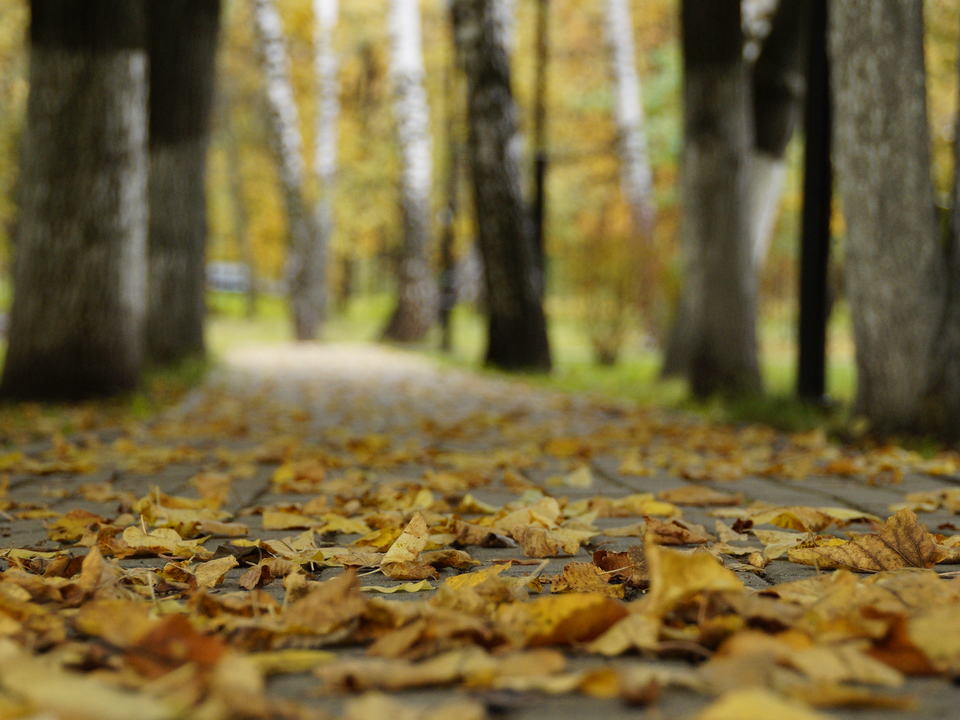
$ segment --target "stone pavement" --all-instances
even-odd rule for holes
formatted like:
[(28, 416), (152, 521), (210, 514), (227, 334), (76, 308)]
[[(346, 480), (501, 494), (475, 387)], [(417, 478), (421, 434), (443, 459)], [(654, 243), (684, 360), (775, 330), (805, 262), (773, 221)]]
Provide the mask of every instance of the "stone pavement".
[[(363, 482), (374, 486), (404, 481), (442, 488), (445, 476), (471, 479), (467, 491), (452, 485), (447, 500), (454, 504), (468, 492), (475, 500), (497, 508), (515, 501), (532, 487), (572, 503), (598, 497), (614, 499), (695, 485), (744, 496), (736, 508), (682, 506), (682, 519), (714, 533), (718, 519), (732, 526), (738, 509), (757, 501), (771, 505), (844, 508), (887, 518), (908, 494), (960, 489), (960, 471), (949, 456), (931, 461), (892, 448), (856, 451), (832, 447), (817, 432), (790, 437), (757, 427), (723, 428), (692, 417), (559, 394), (481, 374), (443, 368), (420, 356), (376, 346), (292, 346), (248, 348), (231, 352), (207, 384), (144, 429), (96, 437), (78, 436), (67, 447), (40, 443), (25, 453), (38, 464), (31, 469), (10, 462), (8, 497), (20, 508), (46, 508), (55, 513), (81, 509), (112, 518), (133, 498), (145, 497), (157, 488), (170, 495), (196, 496), (194, 479), (200, 471), (231, 475), (230, 497), (224, 508), (250, 527), (250, 539), (275, 540), (299, 534), (302, 529), (262, 529), (263, 508), (296, 512), (316, 497), (301, 463), (321, 458), (323, 490)], [(414, 704), (429, 704), (465, 696), (480, 698), (496, 716), (514, 719), (589, 717), (666, 719), (692, 717), (711, 702), (710, 696), (668, 689), (654, 705), (642, 708), (586, 696), (446, 689), (407, 691), (401, 696)], [(823, 711), (839, 719), (960, 718), (960, 691), (945, 679), (912, 679), (892, 694), (911, 695), (917, 704), (911, 711), (860, 709)], [(745, 586), (759, 590), (818, 574), (818, 570), (780, 557), (761, 568), (736, 570)], [(272, 678), (270, 692), (339, 713), (345, 698), (313, 696), (318, 681), (310, 672)], [(48, 540), (43, 518), (17, 519), (8, 514), (0, 529), (6, 547), (52, 550), (60, 545)], [(517, 560), (504, 574), (521, 577), (534, 569), (517, 547), (468, 547), (468, 552), (485, 566), (492, 561)], [(635, 655), (611, 660), (570, 651), (571, 668), (655, 662)], [(919, 519), (931, 529), (960, 524), (949, 508), (929, 508)], [(570, 560), (589, 560), (591, 551), (581, 548), (575, 557), (548, 558), (543, 577), (557, 575)], [(640, 542), (637, 537), (598, 537), (605, 549), (618, 552)], [(638, 522), (638, 517), (599, 517), (595, 524), (601, 531)], [(218, 592), (233, 592), (244, 568), (231, 569)], [(124, 560), (123, 565), (162, 568), (165, 559)], [(379, 574), (367, 574), (362, 584), (388, 586), (399, 584)], [(298, 467), (290, 483), (276, 482), (278, 467)], [(324, 538), (343, 547), (360, 536), (339, 534)], [(276, 581), (263, 589), (282, 602), (284, 586)], [(426, 598), (427, 593), (389, 596), (397, 601)], [(339, 570), (325, 568), (318, 579), (332, 578)], [(725, 558), (737, 568), (746, 568), (741, 558)], [(213, 550), (224, 540), (210, 539), (205, 546)], [(938, 565), (937, 572), (953, 572), (953, 565)]]

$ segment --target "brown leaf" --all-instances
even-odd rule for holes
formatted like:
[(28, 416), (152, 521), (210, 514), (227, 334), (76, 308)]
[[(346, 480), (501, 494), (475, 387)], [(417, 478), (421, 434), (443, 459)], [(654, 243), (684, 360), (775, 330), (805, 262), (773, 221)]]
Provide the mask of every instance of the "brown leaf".
[(644, 589), (649, 586), (649, 577), (643, 545), (633, 545), (623, 552), (613, 552), (601, 549), (594, 552), (593, 561), (600, 569), (608, 573), (617, 571), (610, 576), (620, 579), (629, 586)]
[(351, 569), (339, 576), (327, 581), (311, 585), (306, 595), (292, 603), (285, 611), (282, 618), (289, 630), (300, 633), (326, 634), (358, 617), (365, 611), (368, 601), (360, 591), (360, 585), (355, 572)]
[(709, 543), (711, 539), (702, 528), (698, 528), (679, 520), (665, 521), (649, 517), (645, 518), (647, 525), (647, 532), (653, 536), (658, 544), (665, 545), (679, 545), (702, 544)]
[(713, 506), (735, 506), (744, 503), (744, 497), (742, 493), (732, 494), (720, 492), (704, 485), (689, 485), (664, 491), (657, 494), (658, 499), (672, 504), (704, 507)]
[(919, 524), (916, 515), (910, 509), (904, 509), (888, 519), (881, 532), (867, 534), (837, 546), (798, 548), (788, 551), (788, 557), (791, 561), (816, 566), (822, 569), (845, 567), (862, 572), (877, 572), (907, 567), (920, 568), (931, 568), (944, 557), (933, 536)]
[(548, 530), (533, 526), (515, 526), (512, 532), (514, 539), (519, 542), (525, 556), (538, 558), (551, 557), (556, 557), (562, 554), (573, 555), (579, 550), (579, 542), (572, 538), (565, 536), (560, 532)]
[(96, 514), (80, 509), (73, 509), (47, 524), (47, 533), (50, 540), (63, 543), (76, 542), (82, 538), (90, 526), (96, 523), (107, 523), (106, 519)]
[(565, 565), (562, 572), (552, 579), (552, 592), (556, 593), (567, 592), (597, 592), (622, 599), (624, 595), (624, 586), (619, 584), (613, 585), (609, 584), (609, 576), (594, 564), (583, 562), (572, 562)]

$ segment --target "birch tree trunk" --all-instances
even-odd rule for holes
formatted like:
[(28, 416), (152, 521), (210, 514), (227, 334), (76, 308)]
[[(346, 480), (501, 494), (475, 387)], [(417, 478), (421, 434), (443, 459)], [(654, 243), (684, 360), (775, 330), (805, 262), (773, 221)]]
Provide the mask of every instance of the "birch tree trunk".
[(917, 429), (925, 412), (923, 401), (930, 387), (946, 381), (955, 408), (960, 390), (956, 375), (957, 352), (953, 351), (953, 372), (938, 379), (930, 358), (943, 349), (940, 336), (945, 328), (953, 337), (958, 333), (956, 299), (947, 307), (948, 269), (938, 237), (931, 179), (923, 48), (923, 5), (913, 0), (879, 0), (867, 3), (850, 0), (833, 0), (830, 5), (831, 80), (834, 92), (834, 156), (847, 225), (845, 268), (848, 294), (853, 319), (858, 375), (857, 407), (880, 431), (893, 432)]
[(606, 0), (606, 35), (612, 73), (615, 83), (616, 96), (615, 117), (620, 164), (621, 192), (631, 209), (636, 228), (643, 236), (649, 236), (656, 222), (656, 211), (653, 200), (653, 177), (649, 160), (639, 75), (636, 68), (632, 21), (628, 0)]
[(316, 210), (317, 238), (319, 245), (318, 254), (321, 265), (318, 270), (318, 274), (321, 322), (326, 320), (329, 295), (327, 284), (327, 269), (335, 224), (334, 211), (334, 197), (336, 190), (338, 135), (338, 125), (340, 112), (338, 70), (335, 37), (338, 20), (338, 0), (314, 0), (315, 30), (314, 43), (318, 104), (316, 127), (315, 170), (319, 181), (320, 195)]
[(783, 194), (786, 171), (785, 153), (800, 117), (806, 90), (806, 67), (810, 12), (810, 0), (790, 0), (780, 2), (771, 22), (771, 31), (764, 41), (752, 73), (754, 148), (750, 171), (751, 235), (753, 239), (752, 256), (755, 268), (759, 272), (767, 256)]
[(316, 339), (322, 321), (324, 260), (322, 245), (319, 241), (315, 218), (307, 211), (303, 190), (304, 171), (299, 116), (290, 78), (290, 63), (281, 19), (272, 0), (255, 0), (253, 11), (255, 28), (260, 45), (266, 94), (269, 106), (271, 139), (278, 160), (280, 177), (287, 211), (290, 239), (288, 267), (289, 299), (293, 316), (297, 340)]
[(220, 11), (220, 0), (148, 0), (148, 48), (150, 57), (149, 128), (150, 170), (149, 174), (148, 297), (146, 324), (146, 350), (148, 359), (159, 364), (169, 364), (189, 356), (204, 354), (203, 324), (205, 312), (205, 254), (207, 235), (206, 186), (206, 160), (214, 91), (214, 75)]
[(751, 139), (749, 130), (747, 77), (744, 62), (739, 0), (684, 0), (681, 10), (684, 64), (683, 242), (686, 253), (686, 270), (678, 324), (674, 329), (664, 371), (669, 373), (671, 362), (683, 361), (680, 369), (689, 377), (694, 394), (702, 397), (718, 392), (733, 394), (755, 392), (761, 389), (755, 326), (756, 280), (751, 255), (748, 207), (748, 179)]
[(432, 212), (431, 208), (432, 152), (429, 111), (424, 83), (420, 10), (419, 0), (391, 0), (389, 23), (392, 50), (391, 73), (395, 96), (395, 110), (401, 161), (400, 196), (403, 228), (402, 243), (398, 266), (398, 298), (396, 307), (383, 335), (388, 339), (407, 342), (422, 339), (436, 318), (438, 301), (436, 284), (431, 269)]
[(491, 0), (454, 0), (452, 7), (456, 38), (463, 60), (467, 81), (469, 138), (468, 149), (481, 251), (483, 255), (489, 317), (486, 362), (507, 369), (549, 370), (551, 364), (544, 311), (534, 283), (534, 258), (529, 226), (521, 191), (520, 147), (515, 106), (510, 87), (510, 69), (501, 14)]
[(20, 215), (8, 351), (0, 385), (0, 395), (12, 399), (74, 399), (134, 389), (141, 368), (145, 303), (147, 212), (147, 60), (145, 49), (145, 7), (142, 0), (116, 0), (90, 3), (85, 0), (31, 0), (30, 88), (20, 170)]

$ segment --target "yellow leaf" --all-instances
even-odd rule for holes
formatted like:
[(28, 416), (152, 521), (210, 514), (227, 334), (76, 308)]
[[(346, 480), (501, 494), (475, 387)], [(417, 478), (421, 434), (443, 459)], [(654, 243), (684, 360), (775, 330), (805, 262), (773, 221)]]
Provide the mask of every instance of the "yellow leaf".
[(212, 588), (222, 583), (226, 572), (239, 564), (237, 558), (231, 554), (227, 556), (201, 563), (193, 569), (193, 573), (197, 581), (198, 588)]
[(687, 553), (660, 547), (650, 542), (645, 542), (646, 555), (650, 580), (650, 589), (645, 599), (649, 614), (662, 617), (678, 604), (702, 592), (741, 592), (744, 586), (734, 573), (724, 567), (709, 553), (701, 551)]
[(337, 661), (337, 655), (330, 651), (292, 648), (278, 651), (252, 653), (247, 656), (260, 670), (264, 675), (291, 674), (309, 672), (319, 666)]
[(465, 587), (475, 587), (484, 582), (490, 578), (499, 576), (505, 570), (511, 566), (508, 564), (498, 564), (470, 573), (466, 573), (448, 578), (443, 582), (447, 585), (455, 590)]
[(409, 582), (398, 585), (388, 587), (378, 586), (364, 586), (360, 587), (360, 592), (368, 592), (385, 594), (404, 593), (412, 593), (433, 590), (434, 586), (430, 584), (426, 579), (419, 582)]
[(726, 694), (696, 716), (696, 720), (830, 720), (829, 716), (820, 713), (797, 701), (784, 698), (768, 690), (762, 689), (746, 689)]
[(426, 545), (428, 534), (427, 524), (420, 513), (415, 513), (401, 534), (386, 553), (381, 564), (382, 566), (397, 563), (407, 563), (415, 561)]

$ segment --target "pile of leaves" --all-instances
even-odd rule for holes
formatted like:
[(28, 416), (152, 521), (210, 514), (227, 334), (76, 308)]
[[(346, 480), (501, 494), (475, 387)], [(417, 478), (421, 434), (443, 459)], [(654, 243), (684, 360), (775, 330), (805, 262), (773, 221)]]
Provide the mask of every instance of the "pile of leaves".
[[(267, 690), (274, 675), (311, 673), (312, 696), (350, 696), (348, 718), (482, 718), (490, 692), (577, 693), (647, 706), (672, 686), (718, 697), (699, 717), (820, 717), (820, 707), (909, 707), (913, 700), (899, 690), (911, 675), (960, 675), (960, 581), (943, 566), (960, 561), (960, 536), (930, 532), (914, 513), (960, 509), (960, 489), (911, 494), (885, 518), (847, 508), (768, 505), (699, 482), (753, 476), (819, 473), (894, 483), (908, 471), (947, 476), (958, 469), (951, 454), (928, 461), (892, 447), (865, 452), (830, 447), (817, 435), (782, 437), (762, 429), (717, 427), (645, 413), (621, 414), (581, 435), (559, 435), (531, 417), (475, 415), (444, 426), (423, 422), (413, 437), (328, 432), (321, 440), (308, 440), (309, 415), (264, 401), (241, 407), (226, 393), (192, 413), (110, 441), (56, 438), (43, 452), (0, 455), (0, 504), (8, 529), (43, 518), (49, 542), (2, 550), (7, 567), (0, 575), (0, 717), (141, 718), (325, 718), (314, 700), (280, 700)], [(620, 473), (684, 478), (694, 483), (651, 493), (591, 494), (599, 457), (615, 457)], [(464, 689), (468, 699), (426, 711), (401, 705), (387, 692), (444, 687)], [(810, 566), (801, 579), (756, 589), (748, 581), (776, 561)], [(189, 494), (130, 490), (171, 468), (189, 468)], [(451, 450), (444, 442), (470, 443), (493, 429), (501, 434), (493, 449)], [(260, 477), (265, 487), (240, 504), (237, 487)], [(23, 489), (42, 482), (49, 502), (20, 499)], [(714, 516), (712, 528), (684, 518), (685, 507)], [(490, 488), (513, 494), (503, 505), (479, 499)], [(218, 438), (216, 443), (186, 443), (185, 438)], [(110, 467), (108, 480), (85, 479)]]

